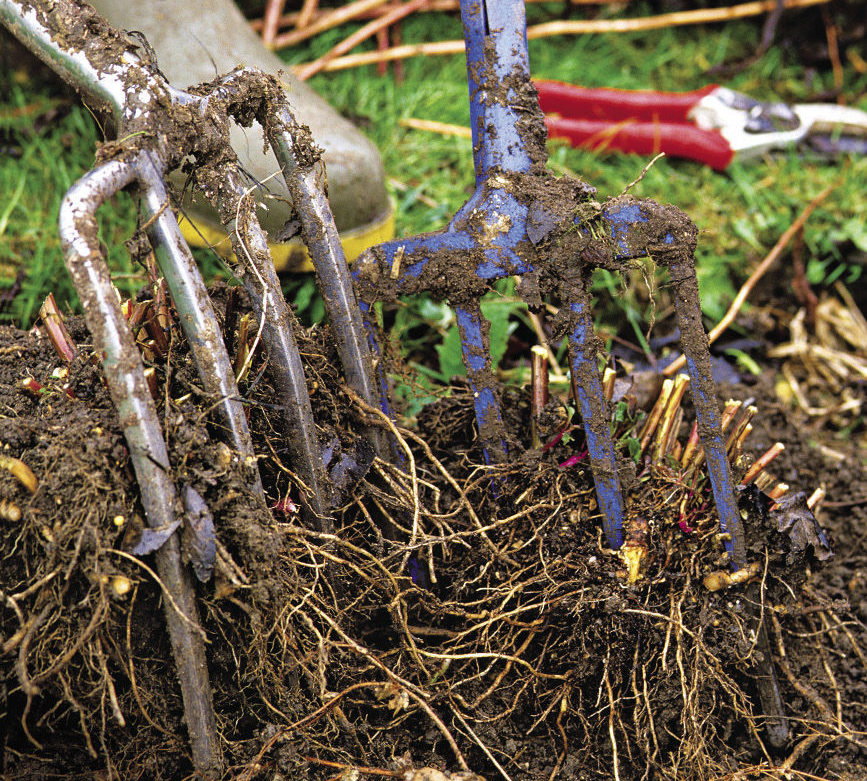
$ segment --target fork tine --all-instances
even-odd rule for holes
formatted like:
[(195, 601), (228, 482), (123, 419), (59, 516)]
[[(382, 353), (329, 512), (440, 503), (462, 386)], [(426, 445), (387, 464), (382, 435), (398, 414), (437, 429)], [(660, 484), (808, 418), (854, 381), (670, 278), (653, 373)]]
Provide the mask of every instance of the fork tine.
[(672, 284), (674, 288), (681, 346), (691, 380), (690, 387), (700, 436), (722, 531), (728, 535), (725, 544), (735, 570), (744, 567), (747, 561), (743, 524), (738, 510), (734, 484), (721, 426), (715, 385), (713, 381), (707, 335), (704, 329), (698, 294), (698, 283), (691, 253), (688, 257), (677, 257), (667, 264)]
[(370, 353), (355, 292), (352, 285), (348, 266), (329, 203), (312, 164), (299, 159), (292, 135), (302, 130), (287, 109), (281, 109), (279, 113), (281, 131), (269, 133), (270, 143), (279, 162), (301, 224), (304, 240), (314, 265), (327, 313), (333, 325), (341, 359), (349, 385), (370, 404), (377, 404), (378, 398), (371, 372)]
[(508, 455), (496, 384), (492, 371), (489, 343), (490, 325), (482, 314), (478, 301), (456, 307), (456, 317), (461, 339), (462, 357), (474, 398), (475, 413), (486, 462), (503, 463)]
[[(269, 131), (269, 141), (280, 165), (301, 225), (303, 237), (315, 269), (319, 286), (348, 385), (371, 406), (380, 407), (382, 398), (374, 373), (370, 344), (330, 206), (322, 188), (318, 183), (313, 164), (300, 159), (292, 136), (300, 131), (300, 127), (286, 108), (278, 110), (280, 131)], [(377, 429), (370, 429), (369, 438), (380, 456), (384, 455), (383, 441)]]
[(616, 457), (610, 431), (608, 410), (599, 375), (597, 360), (596, 338), (590, 313), (590, 303), (586, 287), (586, 280), (582, 279), (574, 288), (570, 308), (574, 324), (569, 335), (571, 358), (571, 369), (586, 434), (586, 442), (601, 512), (603, 517), (603, 527), (610, 547), (616, 550), (621, 547), (623, 540), (624, 507), (616, 466)]
[(318, 441), (305, 374), (297, 344), (292, 330), (295, 319), (283, 295), (267, 244), (267, 238), (255, 214), (253, 200), (236, 164), (228, 164), (219, 172), (210, 172), (204, 184), (206, 192), (220, 215), (232, 243), (237, 262), (233, 270), (248, 292), (262, 331), (262, 337), (269, 350), (269, 369), (281, 402), (286, 428), (286, 435), (292, 463), (309, 494), (303, 506), (308, 521), (321, 531), (331, 531), (332, 522), (329, 514), (330, 496), (321, 447)]
[(199, 377), (207, 392), (217, 397), (223, 420), (229, 430), (231, 442), (248, 466), (251, 485), (264, 503), (264, 494), (259, 473), (255, 466), (252, 440), (231, 363), (225, 345), (217, 327), (218, 322), (199, 270), (185, 241), (182, 236), (158, 168), (149, 154), (145, 153), (137, 159), (137, 173), (143, 185), (143, 206), (150, 223), (147, 232), (159, 265), (179, 314), (179, 321), (194, 357)]

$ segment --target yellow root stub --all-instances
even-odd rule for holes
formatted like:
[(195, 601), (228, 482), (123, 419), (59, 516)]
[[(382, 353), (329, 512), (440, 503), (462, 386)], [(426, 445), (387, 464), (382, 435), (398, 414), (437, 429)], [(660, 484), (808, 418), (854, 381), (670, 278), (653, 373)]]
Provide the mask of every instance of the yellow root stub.
[(620, 555), (626, 566), (627, 572), (627, 583), (632, 584), (637, 583), (643, 575), (646, 569), (648, 562), (648, 552), (646, 546), (638, 544), (631, 544), (628, 540), (621, 549)]

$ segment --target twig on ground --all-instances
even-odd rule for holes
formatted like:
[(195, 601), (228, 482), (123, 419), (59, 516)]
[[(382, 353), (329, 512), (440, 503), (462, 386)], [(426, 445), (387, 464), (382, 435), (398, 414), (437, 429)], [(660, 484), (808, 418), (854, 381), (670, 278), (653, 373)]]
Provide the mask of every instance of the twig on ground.
[[(580, 20), (558, 21), (531, 26), (526, 31), (529, 40), (560, 35), (575, 35), (642, 31), (697, 24), (717, 23), (752, 17), (766, 13), (776, 7), (776, 0), (758, 0), (729, 7), (670, 13), (642, 18), (614, 20)], [(429, 56), (462, 53), (464, 49), (464, 41), (460, 40), (447, 41), (396, 46), (384, 51), (373, 51), (339, 57), (328, 63), (322, 70), (332, 71), (425, 55)], [(831, 0), (786, 0), (785, 9), (803, 8), (827, 3)], [(290, 45), (311, 36), (295, 32), (277, 39), (275, 47)], [(304, 68), (305, 64), (292, 67), (295, 72)], [(329, 29), (330, 25), (320, 29)]]
[(436, 121), (409, 117), (411, 118), (401, 118), (398, 122), (399, 126), (412, 129), (437, 133), (443, 135), (469, 139), (473, 138), (471, 128), (464, 126)]
[(283, 12), (286, 0), (268, 0), (265, 9), (262, 27), (262, 39), (265, 46), (271, 48), (273, 45), (278, 29), (279, 22)]
[(409, 2), (399, 5), (381, 17), (368, 23), (339, 43), (322, 56), (295, 71), (299, 79), (306, 80), (323, 70), (329, 62), (350, 51), (362, 42), (382, 31), (425, 5), (430, 0), (410, 0)]
[(273, 42), (273, 48), (278, 49), (294, 45), (335, 27), (351, 21), (376, 8), (385, 4), (389, 0), (356, 0), (356, 2), (323, 13), (320, 17), (307, 26), (276, 37)]
[[(334, 9), (318, 9), (318, 0), (305, 0), (301, 10), (284, 13), (279, 19), (278, 28), (291, 27), (301, 30), (327, 16), (333, 13)], [(460, 10), (460, 0), (430, 0), (427, 5), (419, 9), (419, 12), (448, 12)], [(354, 16), (355, 19), (367, 19), (376, 17), (387, 13), (395, 7), (394, 1), (366, 10)], [(568, 0), (569, 6), (593, 6), (610, 4), (611, 0)], [(260, 33), (264, 28), (264, 19), (254, 19), (249, 22), (253, 29)], [(524, 0), (528, 4), (550, 2), (550, 0)], [(622, 7), (628, 6), (631, 0), (625, 0), (618, 4)]]

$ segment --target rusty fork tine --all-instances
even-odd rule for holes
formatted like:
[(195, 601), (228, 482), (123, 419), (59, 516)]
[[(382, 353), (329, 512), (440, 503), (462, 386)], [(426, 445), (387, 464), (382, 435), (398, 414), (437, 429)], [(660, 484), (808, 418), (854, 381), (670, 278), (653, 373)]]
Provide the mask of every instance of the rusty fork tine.
[[(185, 92), (170, 86), (140, 44), (112, 28), (82, 0), (28, 3), (23, 0), (0, 0), (0, 21), (71, 84), (112, 115), (118, 140), (102, 152), (114, 157), (78, 182), (64, 198), (60, 231), (68, 262), (128, 443), (150, 527), (176, 529), (177, 491), (171, 480), (168, 453), (136, 345), (121, 313), (99, 245), (93, 212), (117, 190), (134, 183), (142, 192), (147, 234), (171, 292), (206, 390), (216, 397), (233, 444), (254, 468), (253, 488), (263, 496), (246, 419), (214, 311), (189, 250), (179, 232), (162, 179), (166, 172), (191, 160), (229, 231), (238, 260), (236, 272), (248, 291), (259, 319), (274, 381), (282, 402), (292, 463), (307, 495), (303, 511), (308, 523), (325, 531), (331, 530), (329, 485), (316, 433), (304, 371), (293, 333), (294, 317), (283, 296), (262, 229), (228, 141), (231, 117), (244, 124), (257, 118), (272, 143), (293, 194), (326, 301), (349, 384), (367, 401), (378, 401), (367, 339), (329, 207), (314, 175), (318, 158), (308, 131), (296, 123), (287, 109), (286, 97), (277, 79), (253, 70), (240, 71)], [(178, 537), (172, 534), (156, 553), (159, 572), (168, 593), (166, 615), (183, 697), (196, 771), (212, 777), (220, 774), (222, 764), (203, 645), (189, 573), (181, 563)], [(67, 30), (70, 18), (78, 25)]]
[[(308, 135), (285, 107), (276, 107), (277, 122), (267, 128), (269, 142), (280, 165), (301, 225), (302, 235), (315, 269), (318, 283), (347, 384), (372, 407), (381, 406), (381, 393), (376, 381), (369, 339), (331, 209), (315, 170), (316, 160), (311, 158), (308, 145), (305, 152), (297, 140)], [(385, 455), (382, 441), (376, 429), (369, 429), (369, 438), (381, 458)]]
[(347, 383), (369, 404), (378, 404), (378, 394), (372, 377), (370, 352), (355, 292), (352, 286), (349, 270), (328, 200), (318, 181), (313, 162), (305, 159), (298, 149), (299, 126), (284, 109), (280, 114), (281, 131), (269, 131), (269, 140), (280, 165), (301, 225), (302, 234), (314, 265), (327, 314), (332, 325)]
[[(104, 164), (83, 177), (66, 193), (61, 206), (59, 230), (68, 268), (81, 301), (97, 354), (101, 356), (104, 374), (123, 429), (141, 492), (141, 499), (149, 525), (159, 529), (178, 525), (174, 510), (177, 503), (177, 493), (170, 475), (170, 461), (146, 378), (142, 359), (119, 305), (99, 243), (95, 211), (113, 194), (135, 180), (136, 172), (134, 165), (116, 160)], [(188, 569), (182, 564), (179, 538), (174, 534), (156, 552), (157, 572), (177, 605), (163, 604), (182, 692), (194, 760), (197, 768), (215, 770), (220, 767), (220, 751), (195, 596)]]
[[(302, 235), (314, 266), (340, 360), (349, 386), (371, 405), (380, 405), (380, 400), (368, 338), (332, 213), (323, 189), (316, 179), (319, 157), (309, 130), (297, 122), (291, 112), (282, 89), (256, 69), (245, 69), (228, 74), (209, 87), (208, 97), (218, 97), (225, 103), (228, 113), (244, 124), (253, 110), (279, 163), (301, 225)], [(226, 225), (238, 221), (218, 202), (225, 188), (213, 175), (205, 187)], [(235, 181), (227, 200), (235, 209), (244, 190), (236, 174), (232, 174)], [(244, 243), (237, 243), (238, 233), (233, 228), (230, 232), (237, 257), (245, 259)], [(266, 246), (256, 238), (254, 244), (263, 254), (262, 265), (273, 266)], [(252, 211), (248, 226), (257, 236), (262, 232)], [(371, 430), (368, 437), (382, 456), (378, 432)], [(315, 477), (319, 467), (309, 466), (308, 477), (315, 483), (322, 483), (321, 477)], [(274, 271), (261, 268), (260, 274), (270, 287), (269, 277), (277, 280)], [(328, 503), (324, 498), (320, 503), (323, 512)], [(310, 450), (297, 444), (296, 451)], [(291, 364), (284, 353), (286, 367)], [(287, 324), (294, 321), (290, 314)]]

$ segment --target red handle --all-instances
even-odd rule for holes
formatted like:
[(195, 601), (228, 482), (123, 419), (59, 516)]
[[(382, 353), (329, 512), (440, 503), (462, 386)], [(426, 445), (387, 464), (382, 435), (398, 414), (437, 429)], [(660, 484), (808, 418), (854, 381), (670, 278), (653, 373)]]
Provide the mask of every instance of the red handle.
[(625, 90), (602, 88), (586, 88), (555, 81), (535, 81), (541, 108), (545, 114), (556, 114), (569, 118), (605, 119), (615, 121), (632, 119), (656, 122), (686, 123), (691, 109), (704, 97), (716, 89), (717, 85), (709, 85), (697, 91), (679, 93)]
[(715, 131), (700, 129), (692, 125), (657, 122), (638, 122), (615, 124), (607, 120), (585, 120), (554, 117), (545, 117), (550, 138), (565, 138), (574, 146), (596, 149), (612, 148), (628, 153), (648, 155), (664, 152), (670, 156), (686, 158), (704, 163), (717, 170), (724, 170), (735, 156), (724, 136)]

